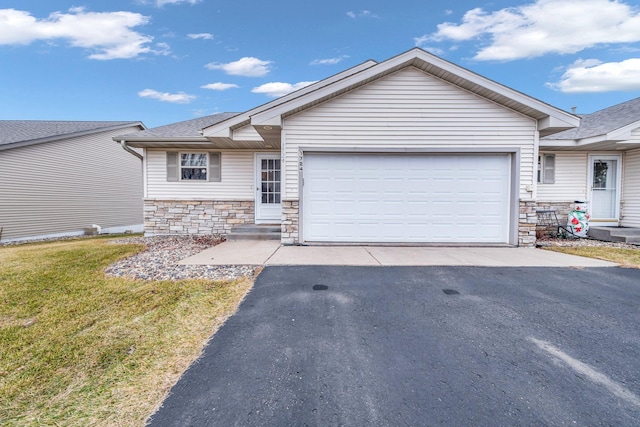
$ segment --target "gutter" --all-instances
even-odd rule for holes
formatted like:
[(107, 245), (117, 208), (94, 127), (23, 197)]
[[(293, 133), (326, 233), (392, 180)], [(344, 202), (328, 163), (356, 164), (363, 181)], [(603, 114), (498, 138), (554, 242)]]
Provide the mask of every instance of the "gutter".
[(127, 145), (126, 140), (124, 140), (124, 139), (120, 141), (120, 144), (124, 150), (137, 157), (142, 161), (143, 160), (143, 156), (139, 153), (132, 149)]

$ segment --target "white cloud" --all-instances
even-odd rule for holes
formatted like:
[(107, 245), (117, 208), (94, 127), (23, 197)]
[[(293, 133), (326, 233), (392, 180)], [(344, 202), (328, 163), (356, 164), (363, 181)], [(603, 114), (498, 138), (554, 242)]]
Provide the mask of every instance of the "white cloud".
[(186, 104), (196, 99), (196, 96), (180, 92), (173, 94), (169, 93), (161, 92), (151, 89), (146, 89), (138, 92), (139, 97), (146, 98), (155, 99), (160, 101), (173, 103)]
[(226, 63), (213, 63), (206, 64), (206, 68), (214, 70), (220, 69), (230, 75), (236, 75), (250, 77), (262, 77), (269, 73), (271, 61), (266, 61), (251, 57), (244, 57), (237, 61)]
[(169, 45), (159, 46), (159, 50), (154, 50), (150, 45), (154, 37), (142, 34), (133, 30), (133, 28), (149, 23), (149, 17), (136, 13), (122, 11), (118, 12), (86, 12), (84, 8), (71, 8), (68, 13), (54, 12), (44, 19), (37, 19), (28, 12), (12, 9), (0, 9), (0, 45), (29, 44), (35, 41), (67, 40), (71, 46), (89, 49), (91, 53), (88, 58), (102, 60), (132, 58), (145, 53), (164, 54)]
[(251, 92), (256, 93), (264, 94), (271, 97), (279, 97), (300, 89), (312, 84), (316, 83), (316, 81), (304, 81), (293, 84), (281, 82), (275, 82), (267, 83), (252, 89)]
[(214, 37), (212, 34), (208, 33), (190, 33), (192, 34), (188, 34), (188, 37), (192, 39), (199, 39), (210, 40), (214, 38)]
[(615, 62), (603, 63), (598, 60), (579, 60), (572, 64), (563, 75), (557, 83), (547, 83), (547, 86), (565, 93), (588, 93), (618, 91), (627, 91), (640, 90), (640, 58), (632, 58), (619, 62)]
[(349, 57), (348, 55), (340, 55), (342, 56), (332, 58), (322, 59), (316, 59), (310, 62), (310, 65), (332, 65), (336, 64)]
[(201, 2), (203, 0), (156, 0), (155, 2), (158, 7), (161, 7), (168, 4), (172, 4), (187, 3), (193, 5)]
[(359, 12), (350, 11), (346, 12), (347, 16), (348, 16), (353, 19), (360, 18), (374, 18), (378, 19), (380, 17), (379, 16), (367, 10), (363, 10)]
[(482, 40), (490, 38), (489, 44), (479, 50), (474, 59), (479, 60), (509, 60), (538, 57), (548, 53), (570, 54), (598, 45), (616, 43), (630, 43), (640, 41), (640, 10), (621, 1), (609, 0), (537, 0), (530, 4), (488, 12), (480, 8), (471, 9), (465, 13), (460, 24), (447, 22), (439, 25), (437, 32), (413, 39), (418, 47), (431, 42)]
[(238, 88), (239, 86), (235, 84), (228, 83), (216, 82), (217, 83), (212, 83), (201, 86), (201, 88), (219, 91), (222, 91), (234, 88)]
[(160, 42), (155, 45), (155, 48), (150, 51), (151, 52), (157, 55), (161, 55), (166, 56), (170, 54), (171, 50), (169, 44), (168, 44), (164, 42)]

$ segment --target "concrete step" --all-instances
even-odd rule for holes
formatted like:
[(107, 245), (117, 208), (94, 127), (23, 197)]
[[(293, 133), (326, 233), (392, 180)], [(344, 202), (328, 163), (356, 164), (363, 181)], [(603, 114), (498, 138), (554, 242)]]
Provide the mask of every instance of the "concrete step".
[(628, 236), (626, 239), (626, 243), (636, 245), (640, 245), (640, 236)]
[(272, 233), (229, 233), (226, 237), (227, 242), (228, 241), (263, 240), (280, 240), (281, 238), (280, 234)]
[(234, 226), (227, 235), (227, 241), (254, 240), (280, 240), (281, 236), (281, 226), (278, 224), (268, 224), (262, 225), (247, 224), (243, 225)]
[(590, 227), (588, 234), (590, 237), (598, 240), (614, 242), (619, 242), (635, 244), (640, 244), (640, 229), (636, 228), (612, 227)]
[(620, 236), (640, 236), (640, 229), (630, 228), (616, 228), (611, 230), (611, 235)]
[(278, 224), (270, 224), (260, 225), (248, 224), (246, 225), (239, 225), (232, 228), (231, 231), (233, 233), (281, 233), (281, 226)]

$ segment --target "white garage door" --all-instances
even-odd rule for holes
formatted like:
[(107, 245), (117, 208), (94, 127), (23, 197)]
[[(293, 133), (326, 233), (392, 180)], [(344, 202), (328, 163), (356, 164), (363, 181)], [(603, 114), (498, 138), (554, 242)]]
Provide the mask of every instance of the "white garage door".
[(509, 223), (510, 159), (508, 154), (439, 155), (348, 154), (306, 153), (304, 157), (303, 206), (303, 236), (305, 242), (440, 242), (463, 243), (507, 243)]

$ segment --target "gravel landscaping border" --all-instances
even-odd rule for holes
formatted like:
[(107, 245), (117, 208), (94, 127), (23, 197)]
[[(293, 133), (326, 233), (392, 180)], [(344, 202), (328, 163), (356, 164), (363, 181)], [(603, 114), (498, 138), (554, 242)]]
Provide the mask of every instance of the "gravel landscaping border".
[(187, 236), (128, 237), (111, 240), (110, 244), (143, 244), (147, 248), (142, 252), (121, 260), (107, 267), (105, 273), (111, 276), (154, 281), (170, 280), (174, 281), (188, 279), (225, 280), (232, 280), (244, 277), (250, 277), (255, 275), (257, 266), (234, 265), (218, 266), (196, 265), (178, 265), (179, 261), (202, 251), (224, 241), (213, 236)]
[(555, 246), (564, 247), (605, 247), (620, 248), (640, 250), (640, 246), (636, 245), (617, 242), (602, 241), (588, 238), (567, 238), (563, 239), (542, 237), (537, 239), (536, 246), (541, 247)]

